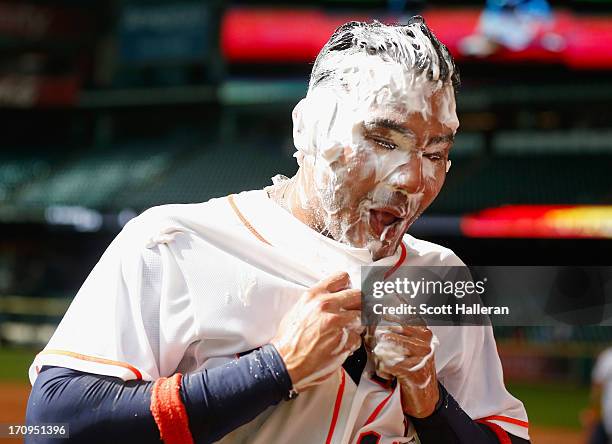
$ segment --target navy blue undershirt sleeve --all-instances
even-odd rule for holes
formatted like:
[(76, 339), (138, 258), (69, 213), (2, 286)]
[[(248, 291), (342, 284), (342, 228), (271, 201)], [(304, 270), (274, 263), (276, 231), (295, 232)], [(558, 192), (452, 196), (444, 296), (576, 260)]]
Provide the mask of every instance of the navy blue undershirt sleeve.
[[(440, 399), (433, 414), (425, 418), (419, 418), (409, 417), (419, 437), (421, 444), (435, 444), (439, 443), (452, 444), (499, 444), (498, 438), (490, 428), (471, 419), (446, 390), (443, 385), (439, 383)], [(528, 444), (527, 440), (508, 434), (513, 444)]]
[[(68, 423), (71, 443), (101, 443), (118, 442), (160, 443), (159, 431), (150, 411), (151, 391), (154, 383), (146, 381), (124, 381), (118, 378), (81, 372), (61, 367), (43, 367), (32, 389), (27, 408), (26, 422), (29, 426), (51, 423)], [(241, 425), (250, 421), (270, 406), (278, 403), (288, 395), (292, 385), (284, 364), (274, 347), (269, 345), (222, 366), (183, 376), (181, 392), (187, 412), (194, 443), (207, 443), (216, 441)], [(66, 439), (55, 439), (40, 437), (27, 437), (25, 443), (66, 443)]]
[[(110, 376), (96, 375), (59, 367), (44, 367), (34, 385), (28, 404), (26, 419), (28, 425), (51, 423), (68, 423), (72, 443), (138, 442), (145, 443), (159, 443), (159, 432), (150, 411), (152, 381), (124, 381)], [(185, 375), (182, 381), (181, 393), (187, 412), (191, 431), (196, 443), (214, 442), (254, 418), (270, 406), (278, 403), (287, 396), (291, 387), (291, 382), (282, 360), (273, 346), (266, 346), (225, 365), (212, 369)], [(461, 444), (498, 444), (497, 436), (486, 426), (472, 421), (440, 383), (440, 400), (433, 414), (426, 419), (410, 418), (423, 444), (436, 443)], [(65, 443), (65, 440), (56, 440), (45, 437), (28, 437), (25, 443)], [(525, 444), (526, 440), (509, 435), (513, 444)]]
[(206, 438), (200, 442), (212, 442), (218, 440), (233, 430), (250, 421), (270, 406), (277, 404), (289, 394), (292, 384), (281, 357), (273, 346), (267, 345), (223, 366), (183, 376), (181, 393), (188, 413), (190, 428), (194, 437), (199, 436)]
[(43, 366), (32, 388), (26, 412), (26, 424), (34, 426), (51, 423), (66, 423), (70, 440), (54, 439), (49, 436), (26, 436), (25, 443), (90, 443), (130, 442), (161, 443), (158, 429), (150, 411), (150, 405), (152, 382), (142, 381), (124, 381), (115, 377), (86, 373), (62, 367), (51, 367)]

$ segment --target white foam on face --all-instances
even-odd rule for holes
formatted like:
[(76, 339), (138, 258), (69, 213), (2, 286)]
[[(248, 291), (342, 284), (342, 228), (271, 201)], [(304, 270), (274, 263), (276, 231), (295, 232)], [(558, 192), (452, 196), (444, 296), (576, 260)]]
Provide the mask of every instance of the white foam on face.
[[(320, 229), (329, 232), (336, 240), (358, 247), (379, 248), (382, 241), (371, 237), (365, 228), (369, 223), (369, 210), (383, 206), (375, 197), (376, 189), (383, 188), (399, 191), (397, 184), (405, 182), (405, 174), (418, 174), (426, 180), (436, 180), (436, 166), (416, 150), (394, 150), (373, 152), (372, 143), (363, 138), (363, 125), (376, 110), (401, 109), (406, 116), (419, 112), (425, 120), (432, 116), (432, 96), (440, 91), (436, 118), (454, 132), (458, 128), (453, 87), (439, 80), (440, 70), (438, 57), (429, 40), (418, 26), (410, 26), (415, 38), (409, 41), (401, 28), (389, 27), (386, 32), (402, 34), (395, 39), (403, 44), (388, 46), (382, 33), (379, 42), (369, 42), (374, 46), (386, 45), (386, 52), (371, 54), (360, 52), (348, 55), (338, 51), (329, 52), (321, 63), (337, 73), (339, 81), (313, 87), (294, 109), (294, 143), (298, 151), (295, 156), (301, 167), (309, 170), (314, 179), (312, 184), (317, 197)], [(350, 201), (350, 181), (374, 176), (377, 186), (357, 203)], [(423, 50), (431, 54), (431, 80), (427, 76), (428, 68), (418, 71), (411, 64), (420, 57)], [(301, 189), (298, 194), (301, 206), (306, 209), (313, 207), (310, 194)], [(341, 210), (354, 205), (358, 217), (337, 217)], [(418, 211), (423, 194), (410, 195), (411, 210)], [(419, 171), (400, 167), (419, 160)], [(397, 63), (389, 54), (396, 51), (406, 63)], [(359, 27), (355, 31), (358, 40)]]
[(393, 174), (403, 174), (397, 170), (402, 166), (405, 165), (414, 160), (419, 154), (413, 151), (400, 150), (396, 149), (397, 150), (391, 150), (385, 151), (380, 154), (380, 161), (379, 166), (376, 170), (376, 181), (379, 183), (386, 180)]

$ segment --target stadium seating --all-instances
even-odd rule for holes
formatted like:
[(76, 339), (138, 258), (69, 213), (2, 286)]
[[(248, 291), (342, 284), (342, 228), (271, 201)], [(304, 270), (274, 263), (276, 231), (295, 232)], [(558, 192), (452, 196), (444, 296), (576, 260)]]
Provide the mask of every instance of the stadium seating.
[(144, 186), (147, 182), (152, 180), (166, 169), (173, 154), (167, 147), (149, 143), (144, 143), (110, 148), (86, 149), (56, 167), (48, 174), (24, 186), (15, 199), (15, 205), (45, 207), (51, 205), (75, 205), (101, 209), (108, 208), (116, 194), (124, 189)]
[(431, 208), (431, 212), (448, 213), (452, 214), (508, 204), (591, 204), (604, 203), (609, 198), (610, 188), (609, 174), (612, 163), (612, 156), (580, 155), (505, 155), (485, 158), (457, 159), (453, 162), (453, 173), (449, 175), (445, 187)]

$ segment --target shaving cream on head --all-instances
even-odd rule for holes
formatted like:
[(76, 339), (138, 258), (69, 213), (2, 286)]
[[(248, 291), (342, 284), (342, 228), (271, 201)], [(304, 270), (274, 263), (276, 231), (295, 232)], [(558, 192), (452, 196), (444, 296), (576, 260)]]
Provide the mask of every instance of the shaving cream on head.
[[(377, 25), (373, 27), (357, 26), (350, 28), (351, 43), (346, 50), (335, 50), (333, 38), (317, 59), (307, 96), (298, 103), (293, 112), (293, 132), (297, 163), (308, 172), (317, 203), (311, 206), (309, 193), (299, 193), (301, 206), (305, 208), (315, 208), (320, 230), (331, 233), (336, 240), (355, 246), (362, 246), (368, 242), (363, 229), (358, 227), (368, 216), (369, 210), (381, 205), (377, 196), (399, 192), (396, 184), (402, 182), (400, 167), (414, 161), (414, 156), (423, 156), (418, 150), (395, 150), (373, 153), (371, 143), (364, 139), (363, 126), (376, 111), (391, 110), (407, 116), (418, 112), (426, 121), (432, 114), (432, 96), (437, 93), (437, 119), (454, 132), (458, 127), (453, 86), (447, 79), (454, 66), (445, 52), (437, 51), (420, 22), (404, 27)], [(354, 181), (371, 177), (375, 178), (375, 187), (358, 203), (352, 202), (346, 188)], [(436, 179), (433, 166), (416, 158), (423, 166), (421, 173), (428, 181)], [(348, 205), (353, 205), (359, 217), (350, 219), (337, 216)], [(418, 208), (422, 197), (418, 191), (407, 196), (411, 208)], [(318, 71), (327, 73), (322, 81)], [(369, 245), (370, 250), (379, 246)]]

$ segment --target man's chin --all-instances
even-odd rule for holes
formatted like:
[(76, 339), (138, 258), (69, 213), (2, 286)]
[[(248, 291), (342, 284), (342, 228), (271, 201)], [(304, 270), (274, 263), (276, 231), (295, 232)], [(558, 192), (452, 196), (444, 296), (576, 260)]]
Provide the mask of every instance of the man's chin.
[(396, 251), (409, 224), (405, 223), (399, 224), (396, 228), (396, 232), (385, 238), (381, 241), (379, 237), (376, 236), (369, 223), (363, 224), (354, 224), (351, 229), (346, 232), (341, 241), (346, 244), (356, 248), (367, 248), (371, 255), (373, 262), (385, 257), (392, 256)]

